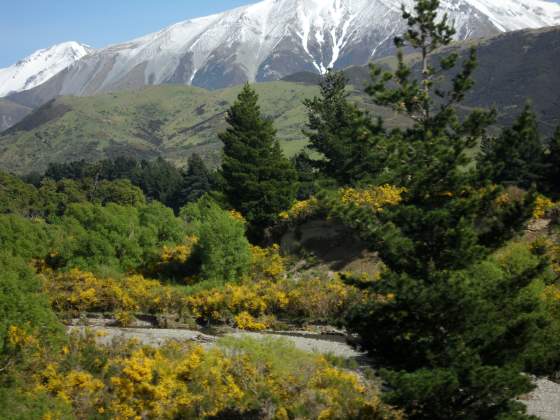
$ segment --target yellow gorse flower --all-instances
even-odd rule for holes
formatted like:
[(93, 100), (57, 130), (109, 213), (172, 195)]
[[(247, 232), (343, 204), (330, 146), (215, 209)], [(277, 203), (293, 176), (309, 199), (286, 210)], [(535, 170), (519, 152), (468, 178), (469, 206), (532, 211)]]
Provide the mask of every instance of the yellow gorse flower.
[(384, 185), (377, 187), (373, 187), (362, 189), (347, 188), (340, 190), (340, 199), (343, 204), (348, 205), (354, 205), (360, 207), (368, 207), (377, 212), (381, 212), (385, 207), (399, 205), (402, 201), (402, 194), (406, 192), (405, 188), (396, 187), (391, 185)]

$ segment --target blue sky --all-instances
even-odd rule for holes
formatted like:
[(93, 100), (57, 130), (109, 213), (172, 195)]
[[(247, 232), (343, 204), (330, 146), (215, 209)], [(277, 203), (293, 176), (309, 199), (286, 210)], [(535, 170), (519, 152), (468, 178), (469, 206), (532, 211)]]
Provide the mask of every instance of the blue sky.
[(0, 67), (8, 66), (38, 49), (48, 47), (54, 44), (67, 41), (76, 41), (85, 43), (98, 48), (114, 43), (125, 41), (159, 30), (171, 24), (194, 17), (199, 17), (255, 2), (257, 0), (0, 0)]
[(0, 67), (5, 67), (28, 55), (38, 49), (47, 47), (65, 41), (79, 41), (97, 48), (114, 43), (125, 41), (159, 30), (169, 25), (189, 18), (203, 16), (257, 1), (255, 0), (1, 0), (0, 25)]

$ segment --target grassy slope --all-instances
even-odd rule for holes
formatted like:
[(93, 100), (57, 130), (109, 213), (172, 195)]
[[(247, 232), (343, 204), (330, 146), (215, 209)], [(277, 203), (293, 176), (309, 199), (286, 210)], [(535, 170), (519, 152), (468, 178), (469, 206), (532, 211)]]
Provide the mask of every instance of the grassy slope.
[[(194, 152), (201, 154), (209, 163), (217, 164), (220, 156), (218, 133), (225, 129), (225, 112), (235, 99), (241, 87), (237, 87), (216, 91), (208, 91), (194, 87), (168, 85), (146, 88), (141, 90), (106, 94), (92, 97), (61, 97), (43, 107), (0, 137), (0, 168), (18, 173), (44, 170), (49, 162), (60, 162), (83, 159), (94, 160), (121, 155), (145, 158), (165, 157), (180, 166), (184, 165), (189, 155)], [(305, 146), (306, 142), (301, 132), (306, 120), (305, 108), (301, 101), (317, 94), (319, 89), (315, 86), (284, 82), (274, 82), (256, 85), (264, 114), (274, 119), (282, 145), (288, 155), (292, 155)], [(355, 97), (356, 101), (363, 102), (365, 98)], [(383, 109), (384, 117), (392, 118)]]
[[(114, 93), (85, 98), (71, 97), (62, 97), (47, 105), (0, 137), (0, 167), (17, 172), (25, 172), (44, 169), (49, 162), (82, 159), (92, 160), (123, 154), (144, 158), (150, 158), (161, 155), (180, 165), (184, 163), (191, 152), (197, 151), (215, 162), (219, 154), (217, 133), (225, 128), (225, 111), (234, 100), (240, 88), (234, 88), (212, 92), (186, 86), (161, 86), (148, 88), (138, 91)], [(256, 86), (262, 98), (263, 112), (275, 120), (283, 144), (288, 151), (295, 151), (303, 145), (303, 137), (301, 133), (304, 111), (302, 100), (315, 94), (318, 89), (314, 87), (278, 82)]]

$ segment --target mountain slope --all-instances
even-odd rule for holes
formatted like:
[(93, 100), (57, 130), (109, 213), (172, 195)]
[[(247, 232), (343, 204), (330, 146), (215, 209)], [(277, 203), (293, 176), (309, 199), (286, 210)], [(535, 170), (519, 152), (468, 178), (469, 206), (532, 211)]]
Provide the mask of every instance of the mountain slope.
[[(49, 162), (64, 162), (83, 159), (90, 161), (122, 155), (145, 159), (162, 156), (180, 166), (185, 164), (191, 153), (198, 152), (209, 164), (216, 165), (220, 158), (220, 143), (216, 134), (226, 128), (225, 112), (234, 101), (242, 87), (236, 87), (213, 91), (187, 86), (154, 86), (140, 90), (103, 94), (90, 97), (60, 97), (48, 103), (0, 136), (0, 169), (20, 173), (44, 170)], [(284, 82), (269, 82), (254, 85), (260, 95), (262, 109), (265, 115), (274, 120), (282, 146), (289, 156), (302, 149), (306, 143), (302, 130), (306, 115), (303, 100), (318, 94), (318, 87)], [(377, 112), (392, 120), (394, 114), (378, 108)], [(401, 125), (404, 121), (396, 120), (388, 125)], [(363, 102), (363, 97), (357, 97), (357, 101)]]
[(93, 52), (93, 49), (88, 46), (74, 42), (67, 42), (45, 49), (40, 50), (36, 52), (8, 68), (0, 69), (0, 97), (4, 97), (11, 93), (19, 92), (28, 90), (40, 85), (47, 81), (71, 65), (78, 60)]
[(11, 127), (23, 119), (32, 112), (32, 109), (8, 100), (0, 98), (0, 132), (1, 132)]
[[(402, 0), (265, 0), (258, 3), (219, 14), (178, 23), (159, 32), (126, 43), (108, 47), (86, 57), (45, 84), (38, 94), (43, 102), (59, 95), (87, 95), (160, 84), (184, 84), (213, 89), (235, 85), (245, 81), (272, 81), (300, 71), (323, 72), (327, 67), (343, 68), (349, 65), (363, 65), (375, 58), (383, 57), (394, 52), (393, 37), (405, 30), (400, 9)], [(458, 39), (476, 38), (523, 28), (534, 28), (560, 24), (560, 5), (544, 0), (442, 0), (442, 12), (446, 12), (455, 23)], [(403, 0), (410, 7), (414, 0)]]
[[(502, 126), (511, 124), (521, 108), (529, 99), (538, 115), (542, 132), (549, 136), (560, 123), (560, 79), (557, 74), (560, 63), (560, 26), (533, 30), (522, 30), (499, 35), (488, 39), (468, 41), (454, 44), (447, 50), (456, 50), (464, 55), (472, 45), (476, 46), (479, 65), (474, 75), (475, 83), (473, 90), (465, 97), (465, 107), (495, 107), (498, 111), (498, 124)], [(370, 79), (369, 66), (351, 66), (344, 71), (350, 83), (360, 88), (366, 85)], [(319, 84), (320, 76), (312, 73), (302, 72), (284, 78), (285, 81), (315, 85)], [(393, 57), (376, 60), (376, 65), (394, 67), (396, 62)], [(414, 55), (405, 56), (410, 64), (418, 61), (419, 57)], [(420, 71), (419, 62), (415, 70)]]
[[(81, 159), (94, 160), (117, 155), (125, 155), (147, 158), (163, 156), (180, 165), (184, 164), (189, 154), (195, 151), (203, 155), (207, 161), (217, 164), (219, 156), (218, 132), (224, 129), (224, 112), (233, 101), (240, 88), (236, 87), (222, 90), (212, 91), (191, 87), (166, 85), (134, 91), (104, 94), (91, 97), (61, 97), (49, 103), (0, 136), (0, 168), (21, 172), (44, 169), (49, 162), (61, 162)], [(560, 122), (560, 81), (557, 70), (560, 66), (560, 27), (546, 29), (512, 32), (481, 41), (467, 41), (452, 46), (464, 55), (472, 44), (478, 44), (479, 67), (475, 74), (477, 82), (473, 91), (467, 98), (467, 106), (496, 106), (499, 112), (499, 124), (509, 124), (520, 111), (527, 99), (531, 99), (538, 113), (543, 131), (549, 134)], [(305, 122), (305, 110), (300, 101), (317, 93), (316, 76), (312, 73), (301, 73), (290, 78), (293, 82), (272, 82), (255, 85), (261, 96), (264, 113), (275, 120), (283, 146), (291, 154), (306, 144), (301, 132)], [(369, 75), (367, 67), (351, 67), (345, 71), (356, 87), (354, 99), (363, 103), (375, 114), (380, 114), (389, 120), (389, 127), (407, 123), (386, 110), (367, 104), (367, 98), (359, 94)], [(394, 60), (387, 58), (376, 61), (382, 65), (394, 65)], [(407, 56), (407, 60), (414, 61), (416, 56)]]

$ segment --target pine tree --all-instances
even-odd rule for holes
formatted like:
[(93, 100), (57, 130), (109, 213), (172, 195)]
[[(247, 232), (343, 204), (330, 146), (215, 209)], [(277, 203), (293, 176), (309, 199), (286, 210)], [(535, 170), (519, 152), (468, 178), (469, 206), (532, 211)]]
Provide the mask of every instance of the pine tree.
[(182, 187), (176, 196), (174, 209), (179, 209), (186, 204), (195, 202), (204, 195), (212, 190), (214, 182), (213, 175), (208, 169), (202, 159), (197, 153), (193, 153), (188, 160), (187, 168), (183, 175)]
[[(345, 204), (333, 204), (333, 213), (348, 225), (353, 226), (378, 254), (387, 267), (380, 280), (366, 286), (372, 299), (351, 309), (347, 321), (349, 330), (359, 335), (363, 346), (376, 362), (390, 390), (386, 395), (387, 401), (403, 408), (411, 419), (525, 418), (523, 406), (513, 401), (517, 396), (531, 389), (530, 381), (521, 371), (523, 355), (542, 321), (538, 296), (529, 292), (530, 284), (545, 268), (544, 260), (526, 250), (511, 253), (504, 260), (518, 268), (510, 272), (489, 256), (523, 226), (531, 212), (532, 194), (518, 199), (498, 200), (504, 191), (492, 186), (481, 188), (466, 151), (476, 145), (495, 116), (493, 111), (478, 110), (460, 118), (456, 109), (473, 84), (472, 75), (476, 67), (476, 54), (473, 49), (457, 70), (460, 60), (456, 53), (435, 57), (436, 48), (450, 44), (454, 33), (445, 16), (438, 20), (439, 0), (416, 0), (414, 11), (402, 10), (409, 28), (403, 37), (395, 40), (398, 51), (398, 68), (393, 73), (372, 67), (372, 84), (368, 90), (376, 104), (388, 106), (410, 118), (412, 126), (387, 133), (388, 143), (395, 145), (386, 162), (387, 181), (405, 189), (402, 203), (385, 208), (380, 212)], [(418, 71), (406, 64), (402, 50), (405, 46), (419, 50), (421, 59)]]
[(381, 149), (378, 144), (384, 130), (380, 123), (373, 123), (370, 117), (356, 106), (348, 101), (348, 92), (346, 88), (346, 76), (341, 72), (329, 70), (324, 76), (320, 84), (320, 97), (303, 101), (308, 111), (308, 118), (307, 129), (303, 132), (310, 140), (310, 149), (319, 153), (323, 159), (313, 162), (315, 167), (319, 169), (324, 176), (335, 179), (339, 185), (350, 185), (366, 178), (374, 178), (381, 170)]
[(548, 191), (556, 195), (560, 195), (560, 125), (556, 130), (553, 136), (549, 141), (548, 152), (546, 159), (547, 174), (545, 183), (546, 183)]
[(263, 230), (275, 222), (280, 212), (287, 209), (293, 202), (297, 190), (296, 173), (292, 165), (284, 156), (280, 147), (272, 121), (262, 116), (258, 101), (258, 95), (247, 83), (226, 115), (230, 127), (219, 136), (224, 145), (224, 156), (221, 173), (224, 180), (224, 192), (230, 204), (236, 209), (241, 212), (250, 224), (250, 234), (256, 239), (263, 236)]
[(500, 184), (515, 185), (528, 189), (531, 185), (541, 183), (545, 175), (544, 148), (540, 137), (536, 115), (528, 103), (513, 126), (504, 130), (498, 137), (485, 139), (481, 146), (481, 152), (478, 158), (478, 167), (483, 178)]
[(309, 198), (318, 191), (316, 184), (318, 178), (318, 174), (314, 164), (315, 162), (309, 156), (309, 155), (305, 149), (294, 156), (291, 160), (297, 174), (299, 188), (296, 197), (299, 200), (304, 200)]

